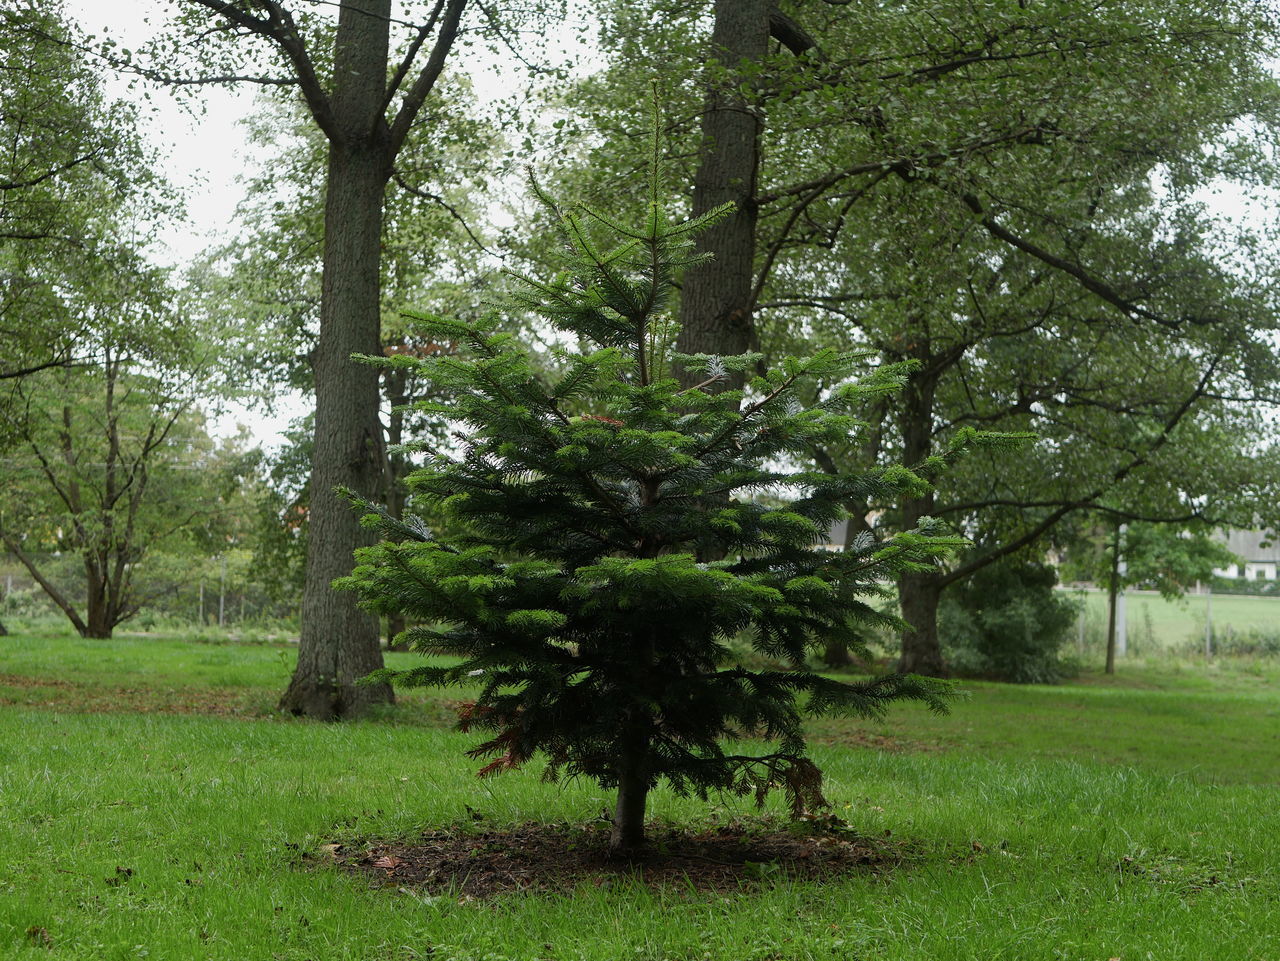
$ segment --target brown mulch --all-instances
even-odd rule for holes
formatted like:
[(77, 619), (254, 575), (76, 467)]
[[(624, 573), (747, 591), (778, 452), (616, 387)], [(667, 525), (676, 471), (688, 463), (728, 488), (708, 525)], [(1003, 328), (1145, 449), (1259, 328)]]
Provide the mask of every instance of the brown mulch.
[(501, 829), (475, 830), (464, 828), (431, 832), (410, 843), (324, 844), (322, 852), (348, 870), (364, 874), (380, 886), (413, 889), (470, 900), (517, 892), (563, 892), (585, 883), (600, 887), (637, 881), (651, 887), (674, 886), (684, 891), (723, 892), (784, 880), (818, 880), (846, 874), (875, 874), (900, 864), (909, 857), (906, 845), (888, 837), (868, 838), (836, 826), (836, 819), (816, 819), (792, 829), (772, 820), (737, 822), (696, 830), (650, 825), (648, 850), (632, 860), (611, 860), (607, 855), (608, 825), (602, 821), (583, 825), (525, 823)]

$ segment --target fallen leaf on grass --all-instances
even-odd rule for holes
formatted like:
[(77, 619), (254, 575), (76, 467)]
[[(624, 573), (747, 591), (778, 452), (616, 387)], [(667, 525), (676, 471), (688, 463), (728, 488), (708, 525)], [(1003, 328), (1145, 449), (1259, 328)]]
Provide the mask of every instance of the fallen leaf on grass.
[(403, 863), (402, 859), (393, 855), (386, 855), (376, 859), (372, 862), (372, 866), (392, 870)]
[(319, 851), (323, 854), (330, 857), (336, 857), (342, 851), (344, 846), (340, 843), (327, 843), (319, 846)]
[(26, 929), (25, 935), (29, 943), (33, 945), (48, 948), (52, 947), (52, 939), (48, 931), (43, 927), (32, 925)]

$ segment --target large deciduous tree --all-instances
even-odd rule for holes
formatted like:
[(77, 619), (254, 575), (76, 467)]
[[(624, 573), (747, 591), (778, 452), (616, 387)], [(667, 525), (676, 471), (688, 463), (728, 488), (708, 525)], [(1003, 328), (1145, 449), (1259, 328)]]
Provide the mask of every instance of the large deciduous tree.
[[(954, 422), (1036, 428), (1051, 437), (1021, 459), (984, 467), (992, 494), (946, 497), (931, 491), (895, 504), (862, 504), (882, 511), (882, 524), (905, 524), (941, 511), (968, 533), (999, 518), (1002, 540), (948, 570), (906, 572), (899, 585), (907, 621), (901, 668), (942, 672), (935, 617), (938, 593), (983, 565), (1049, 534), (1057, 522), (1123, 488), (1164, 492), (1162, 510), (1187, 511), (1169, 464), (1194, 458), (1189, 435), (1269, 397), (1275, 380), (1260, 333), (1276, 316), (1262, 267), (1239, 271), (1190, 195), (1215, 179), (1266, 180), (1269, 160), (1246, 131), (1273, 124), (1280, 99), (1267, 66), (1277, 31), (1268, 7), (1248, 0), (1216, 5), (1139, 1), (1098, 5), (940, 0), (921, 5), (820, 3), (736, 4), (708, 2), (663, 6), (668, 16), (655, 20), (630, 4), (606, 4), (614, 24), (605, 37), (629, 56), (586, 85), (601, 127), (621, 133), (637, 121), (627, 101), (646, 51), (717, 62), (701, 83), (672, 83), (673, 116), (703, 119), (674, 133), (695, 208), (712, 182), (752, 212), (738, 222), (742, 237), (752, 233), (749, 295), (743, 300), (740, 262), (732, 251), (727, 270), (708, 281), (733, 308), (723, 311), (693, 290), (684, 295), (709, 317), (686, 319), (686, 338), (699, 329), (698, 351), (732, 353), (755, 337), (766, 352), (816, 337), (874, 348), (888, 361), (912, 361), (917, 369), (902, 401), (868, 408), (872, 429), (857, 449), (814, 451), (819, 463), (838, 472), (873, 456), (914, 463), (929, 456)], [(608, 141), (594, 148), (590, 176), (602, 196), (610, 178), (625, 182), (625, 165), (610, 163)], [(1006, 488), (1013, 478), (1028, 482), (1016, 496)], [(765, 28), (779, 44), (760, 47)]]
[[(312, 354), (315, 394), (315, 426), (310, 485), (309, 539), (298, 665), (280, 706), (285, 710), (323, 719), (355, 715), (371, 703), (392, 698), (388, 685), (356, 685), (357, 679), (382, 666), (377, 624), (347, 597), (333, 592), (331, 582), (351, 569), (351, 550), (365, 540), (350, 507), (334, 493), (339, 486), (373, 496), (382, 482), (384, 454), (376, 370), (353, 362), (352, 355), (380, 352), (380, 291), (384, 196), (398, 157), (435, 88), (458, 38), (469, 0), (440, 0), (419, 11), (426, 19), (411, 26), (405, 43), (393, 57), (391, 25), (400, 25), (390, 0), (341, 0), (335, 23), (310, 7), (296, 12), (277, 0), (184, 0), (182, 17), (210, 49), (201, 69), (177, 78), (154, 61), (139, 68), (149, 76), (180, 82), (254, 82), (296, 88), (327, 144), (319, 339)], [(270, 51), (271, 67), (246, 68), (254, 42)]]

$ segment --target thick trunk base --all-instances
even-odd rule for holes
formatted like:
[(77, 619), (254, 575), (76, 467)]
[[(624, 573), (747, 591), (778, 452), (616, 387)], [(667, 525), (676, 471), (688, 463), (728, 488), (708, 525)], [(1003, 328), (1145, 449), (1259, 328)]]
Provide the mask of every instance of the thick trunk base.
[(903, 633), (901, 657), (896, 668), (901, 672), (936, 677), (946, 677), (947, 673), (941, 650), (937, 622), (938, 607), (941, 591), (936, 575), (931, 573), (907, 573), (899, 578), (899, 592), (902, 618), (911, 626)]
[(279, 707), (282, 711), (299, 716), (328, 721), (354, 718), (364, 714), (373, 705), (393, 702), (394, 697), (392, 690), (388, 684), (360, 685), (353, 682), (337, 683), (321, 679), (303, 678), (295, 676), (281, 699)]

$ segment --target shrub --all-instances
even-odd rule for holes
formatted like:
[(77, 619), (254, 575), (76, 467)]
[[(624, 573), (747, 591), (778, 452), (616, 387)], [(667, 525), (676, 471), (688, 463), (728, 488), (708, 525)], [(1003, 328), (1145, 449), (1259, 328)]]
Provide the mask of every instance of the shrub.
[(1067, 671), (1060, 652), (1078, 617), (1078, 604), (1054, 590), (1058, 578), (1052, 567), (1037, 562), (1013, 561), (988, 565), (944, 595), (939, 611), (941, 633), (948, 662), (957, 673), (994, 677), (1019, 683), (1057, 683)]

